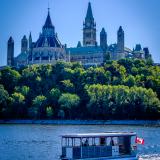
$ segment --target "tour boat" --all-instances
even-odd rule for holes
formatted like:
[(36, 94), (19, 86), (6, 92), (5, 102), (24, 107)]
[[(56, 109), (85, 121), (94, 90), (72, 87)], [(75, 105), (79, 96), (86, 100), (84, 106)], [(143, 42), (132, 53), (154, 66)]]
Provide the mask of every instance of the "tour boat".
[(132, 132), (107, 132), (105, 133), (95, 133), (77, 134), (63, 135), (61, 140), (62, 146), (62, 154), (60, 158), (62, 160), (138, 160), (137, 151), (137, 146), (135, 143), (136, 133)]

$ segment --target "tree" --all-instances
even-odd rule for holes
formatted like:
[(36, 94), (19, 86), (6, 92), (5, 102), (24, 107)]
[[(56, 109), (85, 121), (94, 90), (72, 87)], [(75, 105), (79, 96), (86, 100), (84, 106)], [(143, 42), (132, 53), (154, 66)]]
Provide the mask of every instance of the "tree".
[(6, 112), (8, 103), (9, 96), (8, 92), (4, 89), (3, 85), (0, 85), (0, 120), (3, 116), (4, 118), (4, 112)]
[(54, 113), (53, 112), (53, 108), (50, 106), (49, 105), (46, 109), (46, 112), (47, 118), (51, 119), (52, 118)]
[(110, 100), (112, 92), (112, 90), (111, 86), (108, 86), (108, 87), (104, 85), (97, 84), (96, 86), (95, 84), (93, 85), (87, 86), (85, 87), (87, 91), (89, 97), (89, 101), (87, 107), (90, 114), (92, 118), (97, 119), (97, 118), (101, 119), (105, 119), (109, 118), (111, 102)]
[(63, 80), (62, 83), (62, 90), (65, 92), (74, 93), (75, 92), (75, 88), (73, 83), (69, 80)]
[(16, 86), (15, 89), (16, 92), (22, 93), (23, 96), (27, 96), (29, 94), (30, 88), (28, 86), (24, 86), (20, 87), (21, 86)]
[(0, 83), (3, 84), (4, 88), (9, 92), (7, 93), (12, 93), (14, 89), (14, 88), (18, 83), (21, 77), (21, 76), (18, 71), (14, 70), (9, 67), (4, 68), (6, 69), (1, 70)]
[(59, 111), (59, 107), (58, 100), (61, 95), (61, 91), (57, 88), (52, 88), (50, 92), (49, 93), (48, 98), (47, 96), (48, 105), (51, 106), (54, 111), (54, 116), (57, 116)]
[(76, 109), (76, 108), (79, 104), (80, 103), (80, 99), (79, 96), (78, 96), (75, 94), (65, 93), (61, 95), (58, 102), (59, 102), (60, 107), (61, 105), (61, 110), (62, 108), (65, 112), (67, 116), (68, 113), (68, 117), (71, 119), (73, 115), (70, 113), (73, 113), (74, 109)]
[(49, 103), (53, 106), (57, 106), (58, 104), (58, 100), (61, 94), (60, 90), (57, 88), (52, 88), (49, 94)]
[(8, 67), (5, 68), (0, 71), (0, 117), (9, 118), (75, 118), (112, 119), (148, 119), (146, 118), (154, 119), (158, 119), (160, 115), (159, 107), (160, 91), (160, 66), (155, 66), (146, 60), (132, 59), (121, 59), (117, 61), (106, 61), (102, 66), (93, 66), (89, 68), (78, 63), (68, 63), (59, 61), (53, 65), (49, 64), (41, 65), (30, 65), (19, 69), (15, 69)]
[(11, 95), (10, 99), (10, 103), (12, 114), (13, 117), (16, 118), (25, 118), (27, 114), (26, 115), (27, 111), (27, 110), (25, 106), (25, 97), (20, 93), (15, 92)]
[(46, 114), (46, 97), (42, 95), (38, 95), (40, 96), (35, 97), (35, 99), (33, 99), (33, 105), (29, 110), (30, 117), (38, 119), (36, 118), (44, 118)]
[(126, 86), (133, 87), (135, 84), (135, 80), (134, 76), (130, 75), (125, 79), (125, 84)]

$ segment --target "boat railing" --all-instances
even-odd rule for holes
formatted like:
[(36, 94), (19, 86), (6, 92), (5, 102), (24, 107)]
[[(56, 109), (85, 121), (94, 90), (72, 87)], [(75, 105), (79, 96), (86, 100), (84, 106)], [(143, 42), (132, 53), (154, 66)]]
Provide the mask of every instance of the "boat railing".
[(72, 157), (76, 159), (83, 158), (91, 158), (104, 157), (119, 156), (123, 156), (128, 155), (126, 156), (132, 155), (136, 155), (136, 152), (134, 150), (130, 150), (130, 148), (127, 152), (124, 147), (120, 145), (121, 146), (82, 146), (62, 147), (62, 155), (66, 155), (68, 151), (69, 152), (72, 153)]

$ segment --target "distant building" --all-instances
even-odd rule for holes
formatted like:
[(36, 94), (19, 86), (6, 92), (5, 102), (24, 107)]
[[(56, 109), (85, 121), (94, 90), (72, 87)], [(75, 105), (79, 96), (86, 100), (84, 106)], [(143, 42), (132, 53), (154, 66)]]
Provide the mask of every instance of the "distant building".
[(91, 4), (89, 1), (87, 12), (85, 19), (83, 23), (83, 37), (82, 44), (80, 40), (76, 47), (67, 48), (66, 46), (62, 45), (58, 38), (54, 25), (52, 23), (49, 10), (48, 9), (48, 14), (44, 25), (37, 41), (32, 43), (32, 37), (31, 32), (28, 39), (25, 35), (21, 41), (21, 52), (18, 56), (14, 58), (14, 42), (11, 37), (8, 42), (7, 63), (10, 67), (14, 65), (17, 67), (34, 64), (43, 64), (54, 63), (58, 60), (74, 62), (79, 62), (85, 65), (100, 65), (107, 60), (106, 57), (109, 57), (110, 60), (118, 60), (124, 58), (131, 58), (146, 59), (151, 57), (150, 53), (148, 48), (142, 49), (141, 45), (139, 44), (132, 50), (126, 47), (125, 46), (125, 33), (121, 25), (117, 32), (117, 42), (113, 44), (108, 45), (107, 37), (107, 33), (103, 27), (100, 33), (100, 45), (97, 41), (97, 36), (96, 23), (93, 14)]
[(51, 21), (50, 14), (49, 10), (48, 9), (48, 14), (44, 25), (42, 29), (42, 34), (41, 32), (38, 39), (36, 42), (32, 42), (32, 37), (30, 32), (29, 39), (28, 41), (25, 35), (21, 41), (21, 52), (15, 59), (15, 64), (17, 67), (22, 66), (24, 66), (30, 64), (43, 64), (54, 63), (58, 60), (66, 61), (66, 50), (64, 45), (62, 45), (58, 38), (56, 31), (55, 33), (55, 28)]
[[(69, 48), (68, 47), (67, 52), (70, 56), (70, 61), (73, 62), (80, 62), (85, 65), (98, 65), (102, 63), (103, 63), (103, 58), (104, 52), (100, 45), (99, 47), (97, 44), (96, 35), (96, 24), (94, 20), (93, 14), (92, 11), (91, 4), (89, 1), (87, 13), (85, 19), (85, 20), (83, 23), (83, 47), (79, 41), (77, 47)], [(101, 42), (104, 43), (106, 42)]]
[(77, 47), (75, 47), (67, 48), (67, 52), (70, 56), (70, 61), (73, 62), (75, 61), (80, 62), (85, 65), (99, 65), (103, 63), (106, 59), (105, 60), (105, 55), (108, 54), (111, 60), (118, 60), (124, 58), (145, 58), (143, 50), (138, 50), (134, 51), (126, 47), (125, 46), (125, 33), (122, 27), (123, 26), (120, 26), (117, 32), (117, 43), (108, 45), (107, 38), (107, 33), (103, 27), (100, 33), (100, 45), (98, 45), (96, 34), (97, 30), (96, 29), (96, 23), (94, 19), (92, 10), (91, 5), (89, 1), (87, 12), (84, 23), (83, 24), (83, 46), (80, 41), (78, 42)]
[(12, 37), (10, 37), (7, 44), (7, 65), (9, 66), (13, 66), (14, 64), (14, 41)]

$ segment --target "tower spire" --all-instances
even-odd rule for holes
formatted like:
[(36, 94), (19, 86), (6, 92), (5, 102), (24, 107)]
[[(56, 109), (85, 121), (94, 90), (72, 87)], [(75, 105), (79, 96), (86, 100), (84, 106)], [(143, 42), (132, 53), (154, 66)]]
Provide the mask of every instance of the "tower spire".
[(10, 66), (14, 66), (14, 41), (12, 37), (10, 37), (7, 44), (7, 65)]
[(29, 38), (29, 49), (33, 48), (32, 47), (32, 36), (30, 31)]
[(50, 8), (48, 8), (48, 14), (44, 25), (43, 28), (53, 28), (53, 26), (50, 15)]
[(50, 13), (50, 5), (48, 0), (48, 13)]
[(122, 26), (120, 26), (117, 33), (117, 52), (120, 53), (124, 53), (124, 29), (123, 31)]
[(96, 24), (94, 20), (93, 14), (92, 11), (91, 4), (89, 1), (88, 6), (87, 13), (85, 18), (85, 22), (83, 24), (83, 45), (86, 46), (95, 46), (97, 44), (96, 39)]
[(93, 17), (93, 16), (91, 4), (91, 2), (89, 2), (88, 5), (87, 14), (86, 15), (86, 19), (91, 20), (95, 19)]

